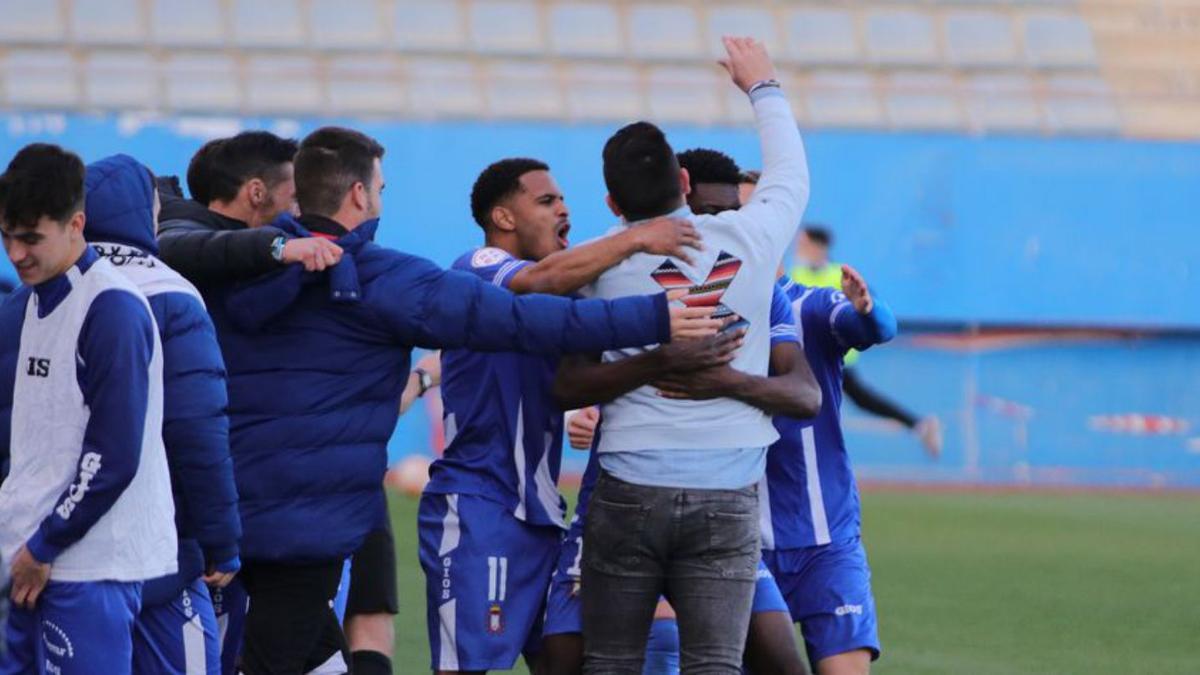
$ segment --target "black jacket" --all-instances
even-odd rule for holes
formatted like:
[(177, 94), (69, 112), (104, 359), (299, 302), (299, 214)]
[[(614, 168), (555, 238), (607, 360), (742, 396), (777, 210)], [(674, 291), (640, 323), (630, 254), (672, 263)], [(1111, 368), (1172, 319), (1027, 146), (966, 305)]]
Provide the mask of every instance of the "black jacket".
[(198, 202), (178, 196), (160, 184), (161, 211), (159, 215), (158, 243), (162, 260), (198, 287), (250, 279), (279, 269), (281, 265), (271, 255), (272, 241), (285, 234), (277, 228), (268, 226), (251, 229), (243, 222), (222, 215), (210, 210)]

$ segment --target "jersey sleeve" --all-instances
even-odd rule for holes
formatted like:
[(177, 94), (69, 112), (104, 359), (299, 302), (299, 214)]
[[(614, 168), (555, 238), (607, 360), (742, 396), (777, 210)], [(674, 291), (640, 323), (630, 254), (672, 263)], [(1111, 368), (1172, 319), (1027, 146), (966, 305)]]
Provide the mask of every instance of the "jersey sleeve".
[(887, 305), (876, 297), (873, 310), (865, 315), (859, 314), (841, 290), (826, 288), (807, 288), (801, 297), (800, 319), (802, 326), (801, 334), (806, 343), (810, 339), (818, 340), (821, 347), (829, 353), (841, 357), (851, 349), (863, 350), (888, 341), (896, 335), (896, 321)]
[(529, 261), (518, 259), (502, 249), (494, 247), (482, 247), (456, 261), (452, 268), (474, 274), (482, 280), (502, 288), (508, 289), (513, 278), (519, 271), (532, 263)]
[(787, 342), (800, 343), (791, 304), (788, 297), (780, 286), (776, 285), (773, 289), (770, 317), (770, 342), (771, 346)]

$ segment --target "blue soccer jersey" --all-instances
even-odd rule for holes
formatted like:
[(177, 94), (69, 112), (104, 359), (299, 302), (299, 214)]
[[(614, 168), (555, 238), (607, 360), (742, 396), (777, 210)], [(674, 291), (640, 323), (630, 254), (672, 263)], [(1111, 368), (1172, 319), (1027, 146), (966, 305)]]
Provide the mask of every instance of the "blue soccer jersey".
[[(551, 396), (558, 358), (507, 353), (486, 353), (457, 349), (442, 352), (442, 394), (446, 443), (444, 455), (432, 464), (426, 494), (468, 494), (494, 501), (509, 509), (516, 519), (534, 525), (554, 525), (565, 529), (565, 503), (557, 490), (563, 431), (562, 413)], [(486, 247), (467, 252), (452, 265), (452, 269), (469, 272), (505, 289), (517, 273), (530, 262), (517, 259), (499, 248)]]
[(861, 316), (840, 290), (825, 288), (812, 288), (781, 281), (780, 286), (790, 299), (800, 341), (823, 396), (823, 405), (817, 416), (809, 421), (776, 416), (775, 424), (781, 438), (768, 451), (766, 474), (760, 487), (763, 549), (788, 549), (822, 545), (856, 538), (860, 531), (860, 509), (858, 493), (840, 424), (843, 358), (848, 349), (862, 349), (888, 341), (895, 335), (896, 323), (890, 309), (876, 298), (873, 311)]

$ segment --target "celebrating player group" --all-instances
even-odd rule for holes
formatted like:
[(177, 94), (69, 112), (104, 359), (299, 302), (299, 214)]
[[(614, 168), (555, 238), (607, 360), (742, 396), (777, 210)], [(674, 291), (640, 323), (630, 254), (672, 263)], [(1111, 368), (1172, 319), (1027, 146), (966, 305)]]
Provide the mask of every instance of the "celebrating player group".
[[(866, 673), (881, 653), (856, 489), (840, 426), (843, 356), (892, 339), (896, 320), (856, 271), (843, 265), (839, 288), (806, 287), (780, 278), (781, 262), (800, 225), (809, 195), (808, 166), (795, 119), (764, 47), (752, 38), (725, 38), (722, 64), (753, 110), (762, 156), (761, 173), (745, 173), (719, 149), (674, 150), (658, 126), (640, 121), (616, 130), (602, 150), (603, 179), (616, 224), (599, 239), (569, 247), (569, 208), (547, 164), (532, 158), (502, 158), (483, 169), (468, 198), (480, 242), (444, 271), (426, 259), (375, 244), (378, 229), (400, 226), (383, 215), (382, 145), (352, 128), (321, 127), (297, 143), (260, 130), (209, 141), (190, 160), (185, 198), (179, 182), (121, 154), (87, 164), (60, 146), (34, 143), (18, 151), (0, 177), (0, 232), (22, 284), (0, 302), (0, 575), (9, 604), (0, 651), (0, 673), (233, 673), (475, 673), (511, 669), (522, 656), (533, 673)], [(421, 496), (417, 524), (431, 662), (394, 654), (394, 617), (398, 609), (395, 549), (383, 486), (388, 443), (401, 410), (440, 381), (446, 445)], [(563, 436), (591, 454), (573, 518), (558, 488)], [(413, 348), (439, 350), (412, 367)]]

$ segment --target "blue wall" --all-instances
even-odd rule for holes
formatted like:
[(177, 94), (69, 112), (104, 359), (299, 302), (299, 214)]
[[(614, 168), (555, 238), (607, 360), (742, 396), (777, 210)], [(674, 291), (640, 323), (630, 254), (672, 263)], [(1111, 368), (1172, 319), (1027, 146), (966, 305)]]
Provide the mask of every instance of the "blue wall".
[[(1200, 328), (1200, 278), (1200, 208), (1200, 144), (1089, 140), (830, 132), (807, 133), (813, 191), (808, 217), (836, 228), (838, 257), (859, 266), (905, 318), (943, 322)], [(513, 123), (353, 123), (387, 146), (384, 171), (388, 186), (381, 242), (421, 253), (445, 265), (480, 238), (466, 205), (470, 186), (481, 167), (502, 156), (527, 155), (548, 160), (566, 193), (574, 215), (575, 241), (599, 234), (613, 221), (604, 204), (599, 151), (613, 127)], [(13, 116), (0, 131), (0, 162), (31, 140), (51, 140), (77, 150), (89, 161), (120, 150), (135, 155), (160, 173), (181, 172), (206, 133), (227, 133), (237, 120), (154, 120), (66, 115)], [(678, 128), (668, 130), (677, 149), (704, 145), (726, 150), (748, 168), (759, 164), (757, 142), (750, 129)], [(250, 119), (244, 123), (298, 136), (317, 123)]]

